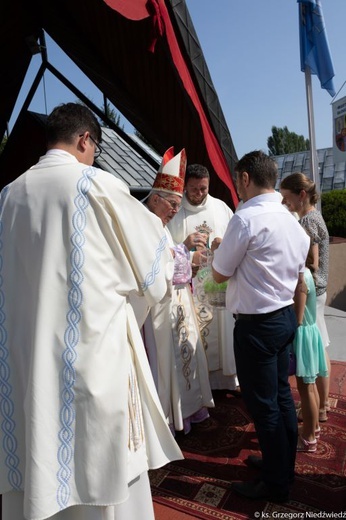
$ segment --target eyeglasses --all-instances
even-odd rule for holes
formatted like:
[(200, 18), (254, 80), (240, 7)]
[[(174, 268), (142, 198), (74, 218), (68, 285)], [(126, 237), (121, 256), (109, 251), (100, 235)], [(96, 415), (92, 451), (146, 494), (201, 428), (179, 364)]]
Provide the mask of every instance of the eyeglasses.
[[(91, 140), (94, 144), (95, 146), (94, 159), (97, 159), (103, 151), (103, 150), (100, 144), (89, 134), (90, 141)], [(85, 134), (80, 134), (79, 137), (81, 137)]]
[(173, 210), (177, 212), (181, 209), (181, 204), (174, 201), (170, 200), (167, 198), (163, 196), (158, 193), (157, 194), (158, 196), (163, 199), (167, 201), (170, 205)]
[(97, 159), (101, 154), (103, 150), (100, 144), (90, 135), (89, 136), (90, 138), (95, 145), (95, 147), (94, 158)]

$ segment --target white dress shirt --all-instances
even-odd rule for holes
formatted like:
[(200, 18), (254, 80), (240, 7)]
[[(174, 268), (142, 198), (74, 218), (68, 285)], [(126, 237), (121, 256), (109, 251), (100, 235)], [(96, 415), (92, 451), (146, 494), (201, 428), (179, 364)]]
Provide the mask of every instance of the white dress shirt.
[(235, 213), (228, 226), (223, 241), (215, 252), (213, 267), (220, 274), (230, 277), (226, 297), (226, 306), (232, 313), (255, 314), (271, 312), (292, 304), (299, 272), (303, 272), (310, 242), (309, 237), (296, 220), (278, 200), (277, 194), (273, 192), (254, 197), (243, 204), (240, 210)]

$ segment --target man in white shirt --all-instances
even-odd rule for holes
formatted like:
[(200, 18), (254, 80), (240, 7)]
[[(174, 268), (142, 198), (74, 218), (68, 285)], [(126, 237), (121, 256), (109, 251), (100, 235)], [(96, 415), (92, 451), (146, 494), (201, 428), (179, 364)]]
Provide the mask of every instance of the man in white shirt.
[[(179, 244), (187, 240), (188, 236), (197, 232), (206, 238), (203, 245), (193, 247), (190, 253), (191, 262), (195, 272), (199, 267), (206, 247), (210, 248), (214, 239), (223, 237), (229, 222), (233, 215), (232, 211), (222, 200), (212, 197), (209, 193), (210, 176), (206, 167), (199, 164), (192, 164), (187, 167), (185, 179), (184, 193), (181, 208), (178, 214), (169, 222), (168, 227), (175, 243)], [(212, 307), (204, 300), (199, 299), (196, 284), (196, 277), (193, 281), (195, 306), (208, 363), (210, 384), (212, 389), (221, 389), (236, 390), (237, 382), (233, 348), (233, 329), (234, 323), (233, 316), (225, 309)], [(190, 250), (190, 245), (186, 244)]]
[(214, 280), (220, 283), (229, 279), (226, 297), (226, 306), (235, 315), (234, 346), (238, 378), (243, 397), (253, 419), (263, 459), (250, 455), (249, 462), (261, 468), (261, 477), (258, 481), (232, 484), (236, 493), (254, 499), (268, 498), (274, 501), (288, 500), (290, 483), (293, 479), (298, 431), (296, 413), (288, 379), (289, 349), (297, 327), (297, 322), (292, 304), (295, 291), (299, 289), (303, 276), (310, 240), (299, 224), (281, 204), (274, 189), (277, 176), (277, 164), (261, 151), (254, 151), (244, 156), (236, 166), (238, 194), (244, 202), (241, 209), (237, 211), (230, 222), (222, 242), (215, 252), (213, 267)]

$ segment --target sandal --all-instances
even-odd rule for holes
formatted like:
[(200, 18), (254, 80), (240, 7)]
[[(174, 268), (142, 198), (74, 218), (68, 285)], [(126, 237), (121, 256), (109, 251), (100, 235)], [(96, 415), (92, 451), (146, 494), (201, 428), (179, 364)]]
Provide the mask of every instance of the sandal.
[[(318, 440), (320, 438), (321, 428), (319, 427), (315, 429), (315, 439)], [(298, 430), (299, 435), (301, 435), (302, 430), (303, 426), (301, 425), (299, 425)]]
[(317, 440), (312, 441), (308, 441), (304, 439), (300, 434), (298, 438), (297, 448), (297, 452), (304, 452), (311, 453), (316, 452), (317, 448)]
[(301, 408), (297, 408), (299, 409), (296, 409), (297, 417), (298, 422), (303, 422), (303, 419), (302, 412)]
[[(320, 409), (319, 412), (319, 422), (326, 422), (328, 418), (326, 410)], [(303, 422), (303, 417), (301, 408), (296, 410), (297, 414), (297, 418), (298, 422)]]
[(327, 415), (327, 413), (326, 409), (320, 409), (319, 412), (319, 422), (326, 422), (328, 418)]

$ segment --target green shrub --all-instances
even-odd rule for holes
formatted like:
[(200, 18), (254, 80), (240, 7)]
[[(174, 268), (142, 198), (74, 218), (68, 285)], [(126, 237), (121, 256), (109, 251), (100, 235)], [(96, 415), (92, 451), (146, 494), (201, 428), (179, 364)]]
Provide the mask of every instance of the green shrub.
[(335, 190), (321, 194), (321, 204), (322, 214), (327, 226), (330, 236), (341, 237), (346, 238), (346, 189), (341, 190)]

